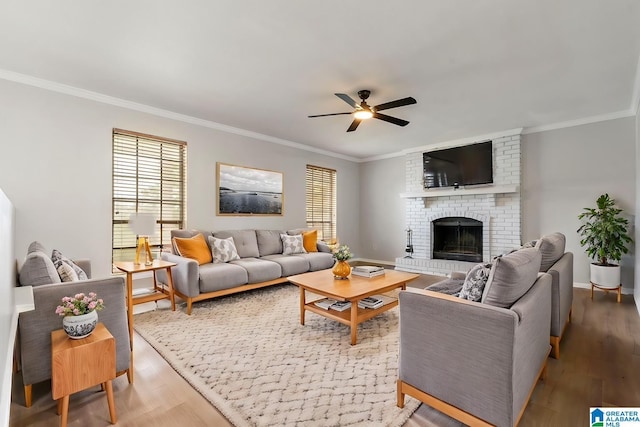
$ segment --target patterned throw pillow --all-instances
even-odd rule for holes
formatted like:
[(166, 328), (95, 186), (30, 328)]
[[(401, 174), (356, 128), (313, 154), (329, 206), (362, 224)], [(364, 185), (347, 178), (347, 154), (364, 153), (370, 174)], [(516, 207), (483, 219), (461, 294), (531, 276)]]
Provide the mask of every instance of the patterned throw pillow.
[(297, 235), (293, 235), (281, 234), (280, 236), (283, 243), (283, 254), (286, 255), (296, 254), (303, 253), (307, 253), (304, 247), (303, 242), (303, 237), (301, 234)]
[(492, 264), (490, 263), (480, 263), (470, 269), (465, 279), (458, 298), (479, 302), (481, 298), (490, 273)]
[(59, 251), (55, 249), (52, 252), (51, 259), (59, 275), (62, 282), (66, 282), (82, 280), (87, 280), (88, 278), (85, 272), (77, 265), (72, 261), (66, 257)]
[(231, 261), (240, 259), (235, 244), (233, 237), (229, 237), (225, 239), (222, 239), (210, 236), (208, 238), (212, 253), (213, 263), (225, 263)]

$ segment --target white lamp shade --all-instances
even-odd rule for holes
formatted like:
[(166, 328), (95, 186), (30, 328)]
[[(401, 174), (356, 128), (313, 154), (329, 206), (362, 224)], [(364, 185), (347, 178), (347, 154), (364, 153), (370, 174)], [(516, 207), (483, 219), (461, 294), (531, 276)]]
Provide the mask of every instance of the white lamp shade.
[(141, 236), (149, 236), (154, 234), (155, 229), (156, 221), (154, 216), (150, 214), (140, 213), (135, 213), (130, 216), (129, 220), (129, 224), (130, 228), (136, 235)]

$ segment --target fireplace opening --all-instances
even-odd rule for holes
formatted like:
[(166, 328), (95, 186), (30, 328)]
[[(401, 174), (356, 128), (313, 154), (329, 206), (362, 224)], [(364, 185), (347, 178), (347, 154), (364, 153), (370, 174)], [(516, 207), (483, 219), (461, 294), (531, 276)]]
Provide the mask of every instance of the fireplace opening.
[(442, 259), (475, 262), (482, 262), (482, 243), (483, 227), (482, 222), (474, 219), (462, 217), (448, 217), (444, 218), (433, 220), (433, 234), (432, 259)]

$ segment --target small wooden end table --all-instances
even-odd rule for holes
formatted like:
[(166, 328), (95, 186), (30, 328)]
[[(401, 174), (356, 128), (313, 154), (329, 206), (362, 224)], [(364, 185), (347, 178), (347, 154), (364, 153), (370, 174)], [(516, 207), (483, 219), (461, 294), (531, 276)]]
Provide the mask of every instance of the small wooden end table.
[(58, 412), (61, 416), (60, 427), (67, 426), (69, 399), (70, 395), (77, 392), (96, 385), (101, 384), (106, 391), (111, 423), (115, 424), (117, 420), (113, 392), (112, 381), (116, 376), (116, 362), (115, 339), (102, 323), (98, 323), (92, 334), (85, 338), (77, 340), (69, 338), (62, 328), (51, 332), (52, 354), (52, 396), (54, 400), (58, 400)]
[[(127, 299), (127, 312), (131, 353), (130, 369), (128, 371), (128, 378), (130, 383), (133, 383), (133, 305), (166, 299), (171, 301), (172, 310), (175, 311), (175, 299), (171, 268), (177, 265), (176, 263), (155, 259), (151, 265), (139, 264), (132, 262), (115, 262), (114, 265), (117, 269), (126, 273)], [(150, 294), (133, 297), (133, 274), (152, 271), (153, 279), (153, 288)], [(156, 271), (165, 269), (167, 274), (167, 289), (158, 285), (156, 278)]]
[(590, 282), (591, 286), (591, 298), (593, 301), (594, 292), (594, 288), (596, 288), (602, 290), (607, 294), (611, 291), (617, 291), (617, 303), (621, 303), (621, 294), (622, 284), (618, 285), (618, 287), (603, 287), (593, 282)]

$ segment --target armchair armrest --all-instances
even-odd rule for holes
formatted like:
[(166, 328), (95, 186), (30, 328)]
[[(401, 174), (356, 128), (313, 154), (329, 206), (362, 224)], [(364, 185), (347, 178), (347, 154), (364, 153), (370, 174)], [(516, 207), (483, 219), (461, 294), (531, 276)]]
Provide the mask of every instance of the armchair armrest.
[(321, 252), (331, 253), (331, 249), (325, 242), (321, 241), (317, 241), (317, 245), (316, 243), (317, 249), (320, 253)]
[[(161, 253), (161, 259), (178, 264), (171, 268), (172, 277), (174, 289), (183, 295), (189, 297), (195, 297), (200, 294), (199, 283), (199, 265), (195, 260), (179, 256), (171, 253), (165, 252)], [(159, 281), (163, 283), (167, 283), (166, 270), (158, 270), (156, 274)]]
[(552, 265), (548, 271), (552, 278), (552, 298), (551, 302), (552, 306), (551, 316), (551, 335), (558, 337), (562, 335), (563, 328), (568, 319), (569, 313), (571, 309), (573, 298), (573, 253), (567, 252), (557, 261)]

